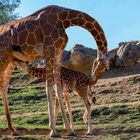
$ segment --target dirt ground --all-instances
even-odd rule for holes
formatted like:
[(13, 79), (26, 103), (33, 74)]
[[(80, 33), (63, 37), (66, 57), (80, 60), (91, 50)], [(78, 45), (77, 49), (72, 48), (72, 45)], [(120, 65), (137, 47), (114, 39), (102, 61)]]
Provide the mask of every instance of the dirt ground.
[[(93, 136), (87, 136), (86, 134), (86, 130), (80, 131), (76, 131), (76, 136), (67, 136), (67, 133), (63, 131), (58, 133), (62, 134), (60, 138), (51, 138), (48, 136), (50, 131), (50, 130), (39, 129), (31, 130), (22, 130), (24, 129), (20, 130), (22, 129), (18, 130), (19, 134), (21, 135), (19, 136), (10, 136), (10, 134), (9, 130), (4, 130), (6, 131), (0, 130), (1, 137), (0, 138), (4, 140), (22, 140), (31, 139), (35, 138), (33, 139), (40, 137), (45, 140), (45, 139), (52, 140), (56, 139), (59, 140), (96, 140), (100, 139), (101, 136), (112, 136), (113, 139), (113, 136), (117, 136), (116, 135), (124, 138), (130, 135), (132, 135), (139, 136), (140, 132), (136, 132), (131, 134), (131, 133), (124, 132), (120, 132), (113, 130), (107, 130), (99, 129), (95, 129), (94, 132)], [(27, 137), (28, 135), (33, 136), (28, 138)]]

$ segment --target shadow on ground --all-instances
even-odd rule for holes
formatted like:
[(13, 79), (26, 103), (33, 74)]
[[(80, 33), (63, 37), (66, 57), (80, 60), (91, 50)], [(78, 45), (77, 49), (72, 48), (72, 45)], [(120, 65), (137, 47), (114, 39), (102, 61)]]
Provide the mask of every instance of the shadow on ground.
[[(93, 136), (87, 136), (86, 134), (86, 130), (82, 130), (78, 131), (77, 129), (76, 134), (78, 136), (72, 137), (74, 136), (67, 136), (67, 133), (64, 131), (58, 132), (61, 134), (61, 138), (57, 138), (57, 140), (102, 140), (113, 139), (111, 140), (127, 139), (140, 138), (139, 136), (140, 132), (136, 131), (137, 132), (129, 132), (125, 131), (121, 132), (114, 130), (110, 129), (112, 130), (95, 129), (94, 132)], [(20, 135), (21, 136), (13, 136), (15, 137), (10, 136), (10, 134), (9, 130), (0, 130), (0, 135), (2, 140), (38, 140), (36, 139), (43, 140), (53, 140), (56, 138), (51, 138), (48, 136), (50, 131), (51, 130), (41, 129), (36, 129), (32, 130), (20, 129), (18, 131)]]

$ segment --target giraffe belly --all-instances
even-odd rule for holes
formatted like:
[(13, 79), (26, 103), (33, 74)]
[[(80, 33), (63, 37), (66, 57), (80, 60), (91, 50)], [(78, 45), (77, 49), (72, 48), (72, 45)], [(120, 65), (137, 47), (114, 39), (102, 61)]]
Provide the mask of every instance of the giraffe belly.
[(70, 93), (71, 92), (75, 91), (75, 82), (72, 83), (69, 79), (68, 81), (63, 81), (63, 91), (66, 91)]

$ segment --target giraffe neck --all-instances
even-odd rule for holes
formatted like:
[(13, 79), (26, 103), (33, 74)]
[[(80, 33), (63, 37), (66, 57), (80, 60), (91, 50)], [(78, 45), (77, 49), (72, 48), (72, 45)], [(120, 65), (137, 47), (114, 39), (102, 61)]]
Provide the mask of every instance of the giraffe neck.
[(42, 79), (46, 79), (47, 73), (46, 74), (46, 69), (44, 68), (38, 68), (27, 66), (27, 72), (32, 76)]
[[(96, 20), (87, 14), (83, 12), (75, 10), (62, 7), (53, 5), (50, 5), (50, 6), (43, 8), (32, 14), (31, 16), (39, 17), (41, 14), (43, 18), (43, 14), (44, 15), (57, 15), (57, 20), (55, 23), (57, 24), (53, 25), (57, 27), (55, 28), (62, 28), (64, 30), (69, 27), (72, 26), (79, 26), (84, 28), (90, 32), (94, 38), (96, 42), (98, 49), (98, 55), (99, 57), (106, 56), (107, 54), (107, 43), (106, 38), (104, 32), (102, 28)], [(55, 16), (54, 17), (56, 18)]]
[(104, 32), (102, 28), (96, 20), (88, 15), (88, 14), (78, 11), (69, 9), (64, 9), (64, 11), (59, 13), (59, 18), (61, 19), (64, 30), (65, 29), (71, 26), (79, 26), (84, 28), (90, 32), (94, 38), (96, 42), (98, 49), (98, 55), (99, 57), (103, 57), (107, 56), (107, 43), (106, 38)]

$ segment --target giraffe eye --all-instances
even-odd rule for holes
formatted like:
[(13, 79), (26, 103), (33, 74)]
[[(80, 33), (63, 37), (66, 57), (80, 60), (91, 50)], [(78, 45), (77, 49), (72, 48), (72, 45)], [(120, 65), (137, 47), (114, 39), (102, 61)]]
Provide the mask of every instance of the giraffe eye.
[(12, 45), (12, 47), (13, 51), (17, 52), (21, 52), (22, 51), (20, 46), (18, 45)]

